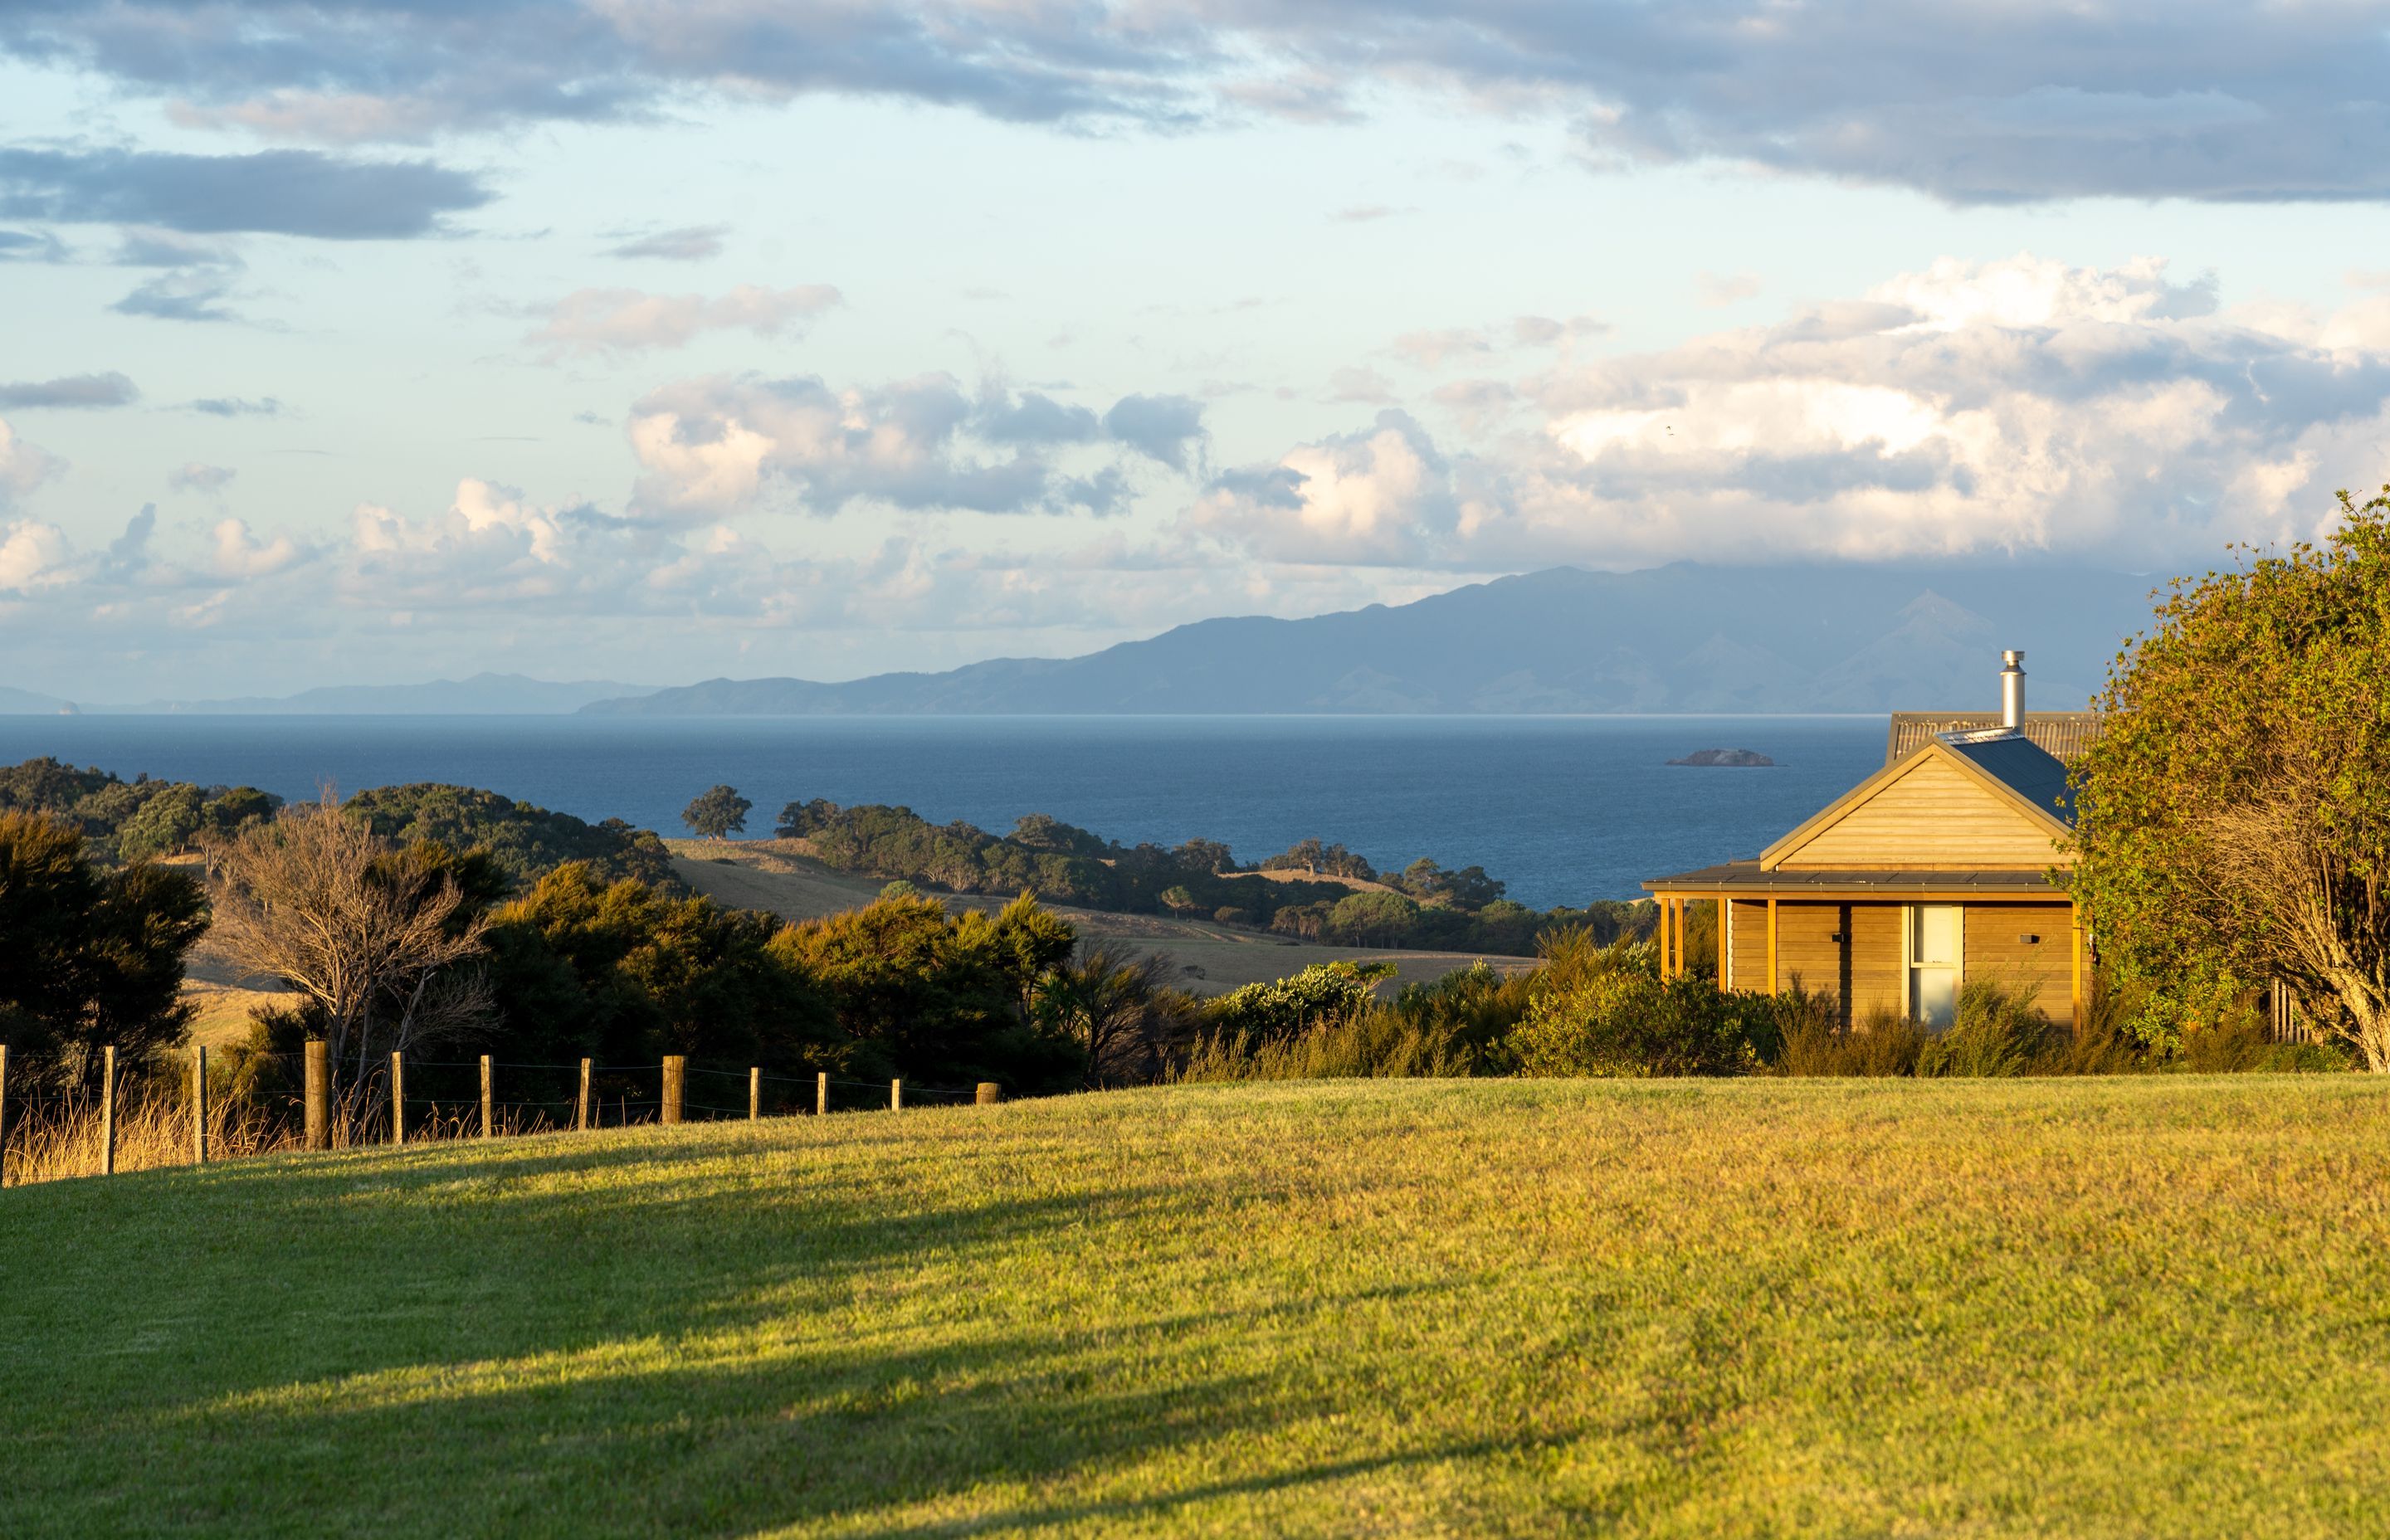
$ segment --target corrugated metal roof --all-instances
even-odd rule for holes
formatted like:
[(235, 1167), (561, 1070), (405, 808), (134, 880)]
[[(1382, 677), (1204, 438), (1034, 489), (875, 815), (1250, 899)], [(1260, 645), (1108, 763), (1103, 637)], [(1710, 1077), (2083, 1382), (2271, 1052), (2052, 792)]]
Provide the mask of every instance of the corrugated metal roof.
[(2065, 764), (2023, 733), (1996, 726), (1987, 730), (1947, 732), (1936, 735), (1941, 743), (2011, 789), (2032, 805), (2051, 813), (2072, 828), (2075, 821), (2074, 799)]
[(1888, 899), (1921, 891), (1978, 891), (1987, 897), (2060, 895), (2065, 890), (2049, 882), (2044, 871), (1914, 868), (1841, 870), (1764, 870), (1757, 861), (1735, 861), (1657, 879), (1642, 884), (1648, 890), (1701, 890), (1708, 892), (1798, 893), (1805, 892), (1863, 890), (1882, 891)]
[[(1943, 733), (1997, 728), (2002, 725), (1998, 712), (1896, 712), (1892, 714), (1884, 764), (1895, 764), (1923, 746), (1931, 738)], [(2026, 712), (2023, 730), (2028, 738), (2062, 762), (2070, 763), (2082, 753), (2100, 734), (2099, 713), (2089, 712)]]

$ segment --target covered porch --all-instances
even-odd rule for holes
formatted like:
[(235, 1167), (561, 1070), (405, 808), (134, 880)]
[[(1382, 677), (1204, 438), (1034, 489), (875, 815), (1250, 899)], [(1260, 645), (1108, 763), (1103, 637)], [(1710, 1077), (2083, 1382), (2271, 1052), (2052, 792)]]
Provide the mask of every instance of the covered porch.
[(1691, 969), (1690, 908), (1702, 901), (1716, 905), (1715, 970), (1722, 988), (1773, 994), (1793, 985), (1831, 995), (1846, 1026), (1882, 1007), (1927, 1020), (1946, 1016), (1958, 988), (1970, 978), (1990, 978), (2014, 988), (2030, 988), (2046, 1016), (2080, 1024), (2086, 1000), (2087, 940), (2073, 901), (2044, 871), (1934, 869), (1768, 869), (1752, 860), (1698, 869), (1645, 883), (1659, 905), (1662, 976), (1677, 978)]

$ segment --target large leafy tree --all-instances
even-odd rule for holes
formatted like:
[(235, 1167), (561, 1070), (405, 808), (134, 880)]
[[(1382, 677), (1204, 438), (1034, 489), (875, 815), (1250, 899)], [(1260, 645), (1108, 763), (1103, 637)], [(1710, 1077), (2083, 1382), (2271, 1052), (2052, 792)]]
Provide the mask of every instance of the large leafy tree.
[(2073, 879), (2104, 960), (2146, 991), (2143, 1033), (2163, 1045), (2247, 1010), (2261, 987), (2287, 985), (2308, 1020), (2354, 1046), (2373, 1072), (2390, 1072), (2390, 488), (2363, 506), (2341, 493), (2342, 522), (2330, 539), (2175, 584), (2159, 606), (2153, 629), (2119, 659), (2101, 703), (2101, 738), (2076, 765), (2078, 865)]
[(752, 802), (726, 785), (716, 785), (694, 799), (682, 815), (682, 821), (694, 832), (704, 839), (722, 839), (744, 829), (746, 814), (752, 809)]
[(47, 816), (0, 811), (0, 1040), (10, 1043), (12, 1067), (34, 1083), (96, 1087), (103, 1046), (112, 1045), (136, 1063), (184, 1040), (192, 1009), (180, 998), (185, 954), (207, 928), (207, 905), (199, 886), (184, 872), (146, 865), (103, 873), (87, 861), (82, 833)]

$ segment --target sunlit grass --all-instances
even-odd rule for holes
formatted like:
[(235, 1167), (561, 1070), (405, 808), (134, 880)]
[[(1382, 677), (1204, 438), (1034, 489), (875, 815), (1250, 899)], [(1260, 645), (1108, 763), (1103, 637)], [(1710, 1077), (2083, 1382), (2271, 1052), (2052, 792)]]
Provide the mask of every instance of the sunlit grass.
[(287, 1534), (1611, 1533), (1631, 1534), (2378, 1534), (2390, 1530), (2390, 1315), (2381, 1296), (2390, 1099), (2364, 1077), (2131, 1078), (2075, 1083), (1373, 1084), (1181, 1088), (1029, 1103), (262, 1160), (0, 1193), (0, 1534)]

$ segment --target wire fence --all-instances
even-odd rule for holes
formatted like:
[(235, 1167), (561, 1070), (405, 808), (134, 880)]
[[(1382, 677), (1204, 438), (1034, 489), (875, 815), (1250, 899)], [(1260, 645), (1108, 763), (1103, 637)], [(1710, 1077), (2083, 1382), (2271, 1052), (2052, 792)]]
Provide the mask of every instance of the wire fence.
[[(302, 1149), (339, 1149), (617, 1129), (1000, 1101), (1001, 1086), (861, 1081), (817, 1072), (809, 1076), (690, 1062), (681, 1055), (645, 1064), (556, 1063), (495, 1059), (416, 1059), (399, 1052), (360, 1064), (344, 1058), (338, 1073), (323, 1043), (310, 1043), (302, 1052), (197, 1049), (186, 1076), (153, 1079), (127, 1091), (110, 1047), (96, 1076), (11, 1095), (6, 1045), (0, 1043), (0, 1187)], [(691, 1075), (739, 1084), (746, 1095), (736, 1104), (714, 1090), (690, 1095)]]

